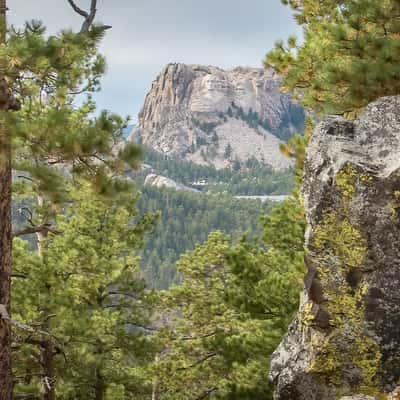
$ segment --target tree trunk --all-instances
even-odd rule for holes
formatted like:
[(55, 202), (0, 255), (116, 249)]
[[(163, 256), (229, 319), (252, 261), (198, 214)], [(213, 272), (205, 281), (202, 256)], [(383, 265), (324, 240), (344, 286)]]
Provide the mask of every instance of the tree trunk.
[[(9, 132), (6, 125), (4, 115), (0, 115), (0, 304), (4, 305), (10, 314), (11, 255), (11, 246), (12, 242), (11, 231), (11, 184), (12, 180), (11, 159), (11, 142)], [(0, 318), (0, 399), (5, 400), (11, 400), (13, 388), (11, 362), (11, 331), (10, 326), (6, 320)], [(0, 45), (5, 43), (6, 23), (6, 11), (7, 9), (6, 0), (0, 0)], [(5, 78), (0, 76), (1, 83), (0, 94), (0, 113), (4, 113), (8, 108), (8, 90)]]
[(44, 343), (42, 351), (42, 359), (44, 376), (43, 379), (43, 385), (44, 391), (43, 400), (55, 400), (55, 376), (54, 359), (55, 351), (51, 338)]
[[(0, 120), (0, 304), (4, 305), (10, 315), (10, 287), (11, 265), (11, 175), (10, 152), (10, 145), (4, 120)], [(12, 387), (11, 362), (11, 330), (8, 321), (0, 318), (0, 399), (5, 400), (11, 399)]]

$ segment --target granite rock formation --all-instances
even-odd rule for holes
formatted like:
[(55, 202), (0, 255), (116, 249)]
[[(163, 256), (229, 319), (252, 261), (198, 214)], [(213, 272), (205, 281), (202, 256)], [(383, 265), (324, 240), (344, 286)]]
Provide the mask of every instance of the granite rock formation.
[(149, 186), (157, 187), (158, 188), (163, 188), (172, 189), (178, 191), (183, 191), (198, 192), (198, 190), (189, 187), (179, 183), (171, 179), (164, 176), (159, 175), (152, 173), (151, 173), (146, 176), (144, 183), (144, 185)]
[(398, 399), (396, 389), (400, 384), (400, 151), (400, 97), (387, 97), (370, 104), (357, 120), (350, 121), (335, 117), (328, 118), (319, 125), (310, 142), (306, 158), (303, 195), (308, 225), (306, 236), (306, 264), (308, 269), (299, 311), (287, 334), (272, 358), (271, 377), (276, 385), (276, 398), (282, 400), (327, 400), (338, 399), (369, 400)]
[(274, 71), (257, 68), (237, 68), (227, 71), (211, 66), (176, 64), (169, 64), (155, 80), (139, 115), (137, 127), (130, 137), (131, 140), (138, 140), (155, 150), (170, 156), (175, 156), (200, 164), (209, 164), (219, 168), (232, 166), (235, 161), (244, 162), (253, 157), (275, 169), (286, 169), (291, 162), (279, 152), (280, 143), (303, 129), (304, 119), (303, 109), (292, 102), (289, 95), (280, 92), (281, 79)]

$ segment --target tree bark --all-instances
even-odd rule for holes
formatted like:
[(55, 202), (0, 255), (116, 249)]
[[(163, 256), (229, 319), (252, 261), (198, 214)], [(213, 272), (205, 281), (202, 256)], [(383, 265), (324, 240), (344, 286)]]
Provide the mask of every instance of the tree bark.
[[(10, 135), (5, 122), (4, 113), (8, 108), (8, 88), (4, 77), (0, 76), (1, 83), (0, 92), (0, 304), (4, 305), (10, 315), (10, 295), (11, 273), (11, 247), (12, 243), (11, 216), (11, 192), (12, 186), (11, 151), (11, 142)], [(1, 319), (0, 322), (0, 399), (5, 400), (11, 400), (13, 387), (11, 363), (11, 327), (7, 320)], [(6, 26), (6, 13), (7, 7), (6, 0), (0, 0), (0, 45), (5, 44)]]
[(55, 374), (54, 359), (55, 351), (53, 343), (51, 338), (44, 343), (42, 351), (42, 359), (44, 376), (43, 377), (43, 385), (44, 391), (43, 400), (55, 400)]

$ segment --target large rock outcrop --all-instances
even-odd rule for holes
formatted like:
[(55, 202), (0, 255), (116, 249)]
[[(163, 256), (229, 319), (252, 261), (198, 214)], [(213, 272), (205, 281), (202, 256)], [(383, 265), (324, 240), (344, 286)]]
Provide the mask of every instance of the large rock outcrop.
[(146, 176), (144, 183), (144, 185), (151, 186), (159, 188), (163, 188), (172, 189), (178, 191), (183, 191), (198, 192), (198, 190), (196, 190), (187, 186), (180, 184), (173, 180), (164, 176), (159, 175), (152, 173), (151, 173)]
[(303, 110), (292, 102), (289, 95), (280, 92), (281, 79), (274, 71), (257, 68), (237, 68), (227, 71), (211, 66), (176, 64), (169, 64), (155, 80), (139, 115), (137, 128), (131, 136), (132, 140), (140, 140), (146, 145), (166, 155), (179, 157), (200, 164), (211, 164), (218, 168), (229, 167), (237, 160), (243, 163), (252, 157), (276, 169), (284, 169), (290, 165), (290, 161), (280, 153), (279, 146), (282, 140), (286, 140), (296, 132), (302, 131), (304, 120)]
[(385, 399), (399, 399), (396, 389), (400, 384), (400, 97), (387, 97), (370, 104), (358, 120), (350, 121), (339, 118), (329, 118), (319, 125), (310, 142), (306, 158), (303, 194), (308, 226), (306, 237), (306, 262), (308, 270), (299, 312), (288, 333), (272, 357), (271, 376), (277, 387), (276, 398), (282, 400)]

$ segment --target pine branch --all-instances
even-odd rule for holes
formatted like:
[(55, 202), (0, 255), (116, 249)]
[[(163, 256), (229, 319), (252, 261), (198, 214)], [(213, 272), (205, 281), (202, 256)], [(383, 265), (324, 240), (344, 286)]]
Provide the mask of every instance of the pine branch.
[(190, 336), (176, 337), (170, 338), (173, 340), (180, 340), (185, 341), (198, 340), (208, 338), (214, 336), (219, 333), (223, 331), (221, 330), (216, 330), (212, 332), (207, 334), (196, 336)]

